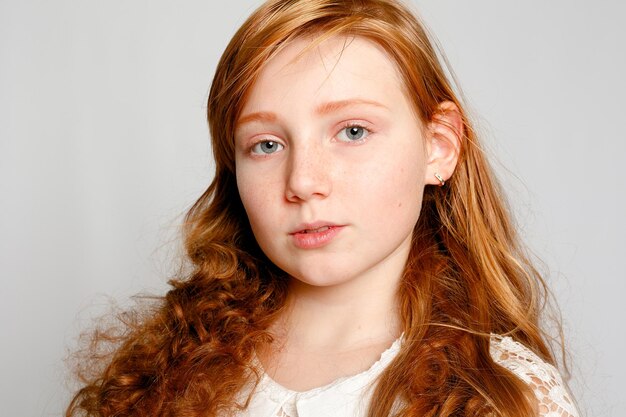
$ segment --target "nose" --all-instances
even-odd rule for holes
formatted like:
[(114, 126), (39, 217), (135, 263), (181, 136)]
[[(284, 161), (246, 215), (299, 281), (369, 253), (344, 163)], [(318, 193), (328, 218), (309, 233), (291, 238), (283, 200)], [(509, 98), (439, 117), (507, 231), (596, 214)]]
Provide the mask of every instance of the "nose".
[(285, 195), (287, 200), (291, 202), (302, 202), (317, 198), (326, 198), (330, 193), (332, 189), (332, 184), (330, 173), (329, 158), (319, 144), (311, 144), (304, 146), (293, 146), (291, 151), (288, 165)]

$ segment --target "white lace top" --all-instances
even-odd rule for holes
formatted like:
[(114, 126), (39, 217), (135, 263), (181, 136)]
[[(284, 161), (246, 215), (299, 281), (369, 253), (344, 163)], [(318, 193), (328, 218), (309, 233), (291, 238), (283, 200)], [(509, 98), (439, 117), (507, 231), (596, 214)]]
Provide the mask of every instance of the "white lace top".
[[(240, 413), (239, 417), (356, 417), (365, 416), (372, 393), (375, 380), (400, 350), (401, 338), (399, 338), (381, 355), (380, 359), (367, 370), (354, 376), (340, 378), (327, 385), (303, 392), (296, 392), (283, 387), (272, 380), (268, 375), (264, 374), (255, 392), (247, 409)], [(493, 359), (499, 364), (511, 371), (532, 388), (539, 401), (539, 417), (579, 417), (579, 414), (563, 383), (561, 376), (553, 366), (546, 363), (526, 347), (510, 338), (493, 335), (491, 339), (490, 352)]]

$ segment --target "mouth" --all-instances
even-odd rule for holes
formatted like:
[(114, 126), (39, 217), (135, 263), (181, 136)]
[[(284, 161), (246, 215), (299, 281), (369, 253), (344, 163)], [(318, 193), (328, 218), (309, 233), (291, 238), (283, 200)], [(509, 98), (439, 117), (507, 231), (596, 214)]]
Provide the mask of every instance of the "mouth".
[(337, 235), (344, 229), (345, 225), (338, 225), (327, 222), (314, 222), (316, 223), (304, 224), (299, 225), (295, 230), (290, 233), (294, 245), (300, 249), (316, 249), (325, 246), (334, 240)]
[(319, 221), (311, 223), (304, 223), (299, 225), (289, 233), (292, 235), (299, 234), (307, 234), (322, 233), (333, 228), (342, 227), (341, 225), (337, 225), (330, 222), (324, 221)]
[(307, 234), (323, 232), (333, 227), (334, 226), (323, 226), (318, 228), (312, 229), (307, 229), (301, 230), (295, 233), (300, 233)]

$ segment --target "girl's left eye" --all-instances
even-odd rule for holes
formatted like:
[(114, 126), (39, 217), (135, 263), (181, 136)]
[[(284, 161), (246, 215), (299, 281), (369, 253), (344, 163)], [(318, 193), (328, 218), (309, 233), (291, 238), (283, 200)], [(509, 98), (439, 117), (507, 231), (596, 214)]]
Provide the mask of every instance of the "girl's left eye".
[(357, 142), (365, 139), (370, 133), (368, 129), (362, 126), (358, 125), (350, 125), (345, 127), (341, 130), (337, 136), (340, 141), (347, 142)]

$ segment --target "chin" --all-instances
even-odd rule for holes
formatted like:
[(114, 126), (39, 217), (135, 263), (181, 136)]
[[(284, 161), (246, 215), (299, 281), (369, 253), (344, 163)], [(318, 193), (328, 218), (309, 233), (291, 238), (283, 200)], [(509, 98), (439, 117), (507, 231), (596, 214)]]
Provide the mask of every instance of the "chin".
[(321, 270), (317, 268), (308, 268), (306, 272), (300, 271), (293, 271), (291, 272), (287, 271), (292, 279), (306, 285), (316, 287), (330, 287), (343, 284), (350, 281), (354, 278), (353, 274), (346, 272), (339, 271), (334, 268), (325, 268), (325, 270)]
[(302, 284), (313, 287), (333, 287), (344, 283), (350, 280), (334, 279), (330, 279), (327, 277), (312, 277), (300, 278), (291, 276), (292, 279), (297, 281)]

